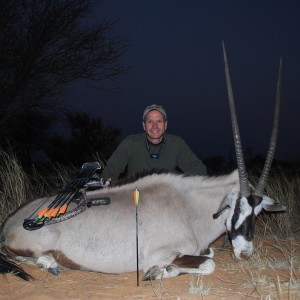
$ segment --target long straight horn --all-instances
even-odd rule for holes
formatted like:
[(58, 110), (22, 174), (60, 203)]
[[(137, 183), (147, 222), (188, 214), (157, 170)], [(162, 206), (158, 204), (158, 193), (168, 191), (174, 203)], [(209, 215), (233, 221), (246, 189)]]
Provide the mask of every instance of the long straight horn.
[(279, 123), (280, 101), (281, 86), (282, 70), (282, 58), (280, 58), (279, 71), (277, 85), (276, 97), (275, 102), (275, 106), (273, 124), (272, 133), (271, 137), (268, 151), (266, 159), (263, 170), (261, 175), (257, 186), (254, 192), (254, 194), (258, 196), (262, 196), (266, 183), (271, 166), (275, 150), (277, 139), (278, 127)]
[(250, 191), (247, 172), (246, 171), (242, 149), (241, 141), (236, 114), (234, 99), (233, 95), (231, 82), (228, 63), (224, 42), (222, 42), (223, 48), (224, 59), (225, 71), (226, 82), (228, 95), (230, 112), (232, 125), (233, 134), (236, 154), (238, 169), (239, 175), (240, 191), (240, 195), (246, 197), (250, 195)]

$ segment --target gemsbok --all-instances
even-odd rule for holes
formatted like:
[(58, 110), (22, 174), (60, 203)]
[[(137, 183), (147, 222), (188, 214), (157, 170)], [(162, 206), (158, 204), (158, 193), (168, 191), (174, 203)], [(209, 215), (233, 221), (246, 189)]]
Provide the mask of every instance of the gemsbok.
[[(217, 177), (201, 176), (185, 176), (181, 174), (152, 174), (123, 185), (106, 187), (86, 193), (86, 200), (108, 198), (111, 202), (107, 205), (88, 207), (81, 213), (62, 222), (58, 222), (35, 230), (27, 230), (23, 228), (23, 222), (31, 213), (41, 206), (49, 204), (53, 199), (44, 198), (35, 200), (20, 208), (6, 220), (1, 233), (2, 242), (0, 260), (0, 273), (13, 272), (26, 280), (31, 277), (14, 262), (13, 258), (20, 260), (30, 260), (55, 274), (59, 274), (59, 268), (77, 269), (108, 273), (119, 273), (136, 271), (138, 258), (139, 269), (144, 271), (144, 280), (160, 279), (186, 273), (191, 273), (203, 275), (212, 273), (215, 268), (212, 250), (209, 245), (227, 231), (235, 256), (239, 259), (250, 256), (253, 251), (253, 240), (256, 217), (264, 209), (268, 211), (286, 211), (285, 207), (263, 194), (274, 154), (277, 137), (280, 101), (281, 69), (281, 60), (279, 67), (273, 126), (269, 148), (263, 170), (257, 186), (253, 187), (249, 183), (244, 161), (226, 53), (223, 43), (223, 52), (225, 67), (225, 73), (238, 169), (231, 174)], [(136, 224), (136, 211), (133, 201), (133, 193), (137, 186), (140, 193), (138, 224)], [(137, 254), (136, 239), (138, 225), (139, 248)]]

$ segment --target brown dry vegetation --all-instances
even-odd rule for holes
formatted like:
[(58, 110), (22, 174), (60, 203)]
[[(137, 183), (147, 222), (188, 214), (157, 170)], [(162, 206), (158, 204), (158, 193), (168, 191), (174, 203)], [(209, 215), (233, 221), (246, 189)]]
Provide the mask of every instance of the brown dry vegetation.
[[(223, 239), (220, 239), (214, 243), (216, 270), (213, 274), (206, 276), (183, 275), (178, 277), (149, 282), (140, 281), (137, 288), (137, 278), (135, 272), (115, 275), (71, 270), (63, 271), (59, 276), (55, 276), (35, 266), (22, 265), (35, 279), (28, 283), (12, 275), (7, 275), (0, 278), (1, 299), (39, 299), (43, 300), (58, 299), (174, 299), (270, 299), (288, 299), (293, 300), (300, 299), (300, 236), (287, 239), (262, 238), (256, 237), (256, 249), (250, 260), (242, 262), (235, 260), (232, 256), (230, 246), (223, 251), (219, 249)], [(140, 279), (143, 273), (140, 272)]]
[[(263, 214), (259, 217), (254, 244), (256, 249), (250, 259), (246, 261), (238, 261), (233, 258), (230, 245), (222, 251), (220, 248), (223, 240), (223, 236), (212, 245), (215, 251), (216, 270), (213, 274), (206, 276), (183, 275), (178, 277), (149, 282), (140, 281), (137, 288), (137, 278), (135, 272), (115, 275), (71, 270), (63, 270), (59, 276), (54, 276), (36, 266), (22, 265), (24, 269), (34, 277), (32, 281), (26, 282), (10, 274), (0, 276), (0, 299), (121, 299), (267, 299), (286, 299), (293, 300), (300, 299), (300, 249), (299, 214), (300, 176), (296, 174), (291, 177), (275, 172), (269, 180), (266, 193), (289, 208), (286, 214), (267, 215)], [(2, 154), (1, 158), (3, 162), (0, 171), (0, 225), (9, 213), (20, 205), (15, 199), (22, 199), (26, 200), (49, 191), (50, 187), (36, 175), (35, 180), (29, 180), (18, 163), (15, 157)], [(57, 171), (60, 182), (68, 172), (59, 168)], [(32, 191), (32, 182), (35, 182), (34, 195)], [(144, 275), (140, 271), (140, 278)], [(255, 177), (250, 179), (255, 181)]]

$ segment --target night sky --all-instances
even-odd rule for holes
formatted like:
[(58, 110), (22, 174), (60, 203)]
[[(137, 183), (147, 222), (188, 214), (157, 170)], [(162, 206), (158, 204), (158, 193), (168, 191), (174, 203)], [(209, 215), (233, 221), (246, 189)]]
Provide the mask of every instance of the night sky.
[(291, 159), (300, 158), (299, 127), (300, 104), (300, 0), (290, 1), (198, 0), (143, 0), (107, 0), (98, 5), (92, 16), (97, 20), (106, 17), (118, 21), (115, 27), (115, 31), (128, 39), (128, 48), (123, 62), (134, 66), (128, 75), (124, 75), (114, 82), (103, 82), (101, 88), (115, 88), (114, 92), (95, 89), (87, 82), (78, 82), (69, 89), (64, 97), (66, 103), (72, 106), (74, 110), (90, 113), (92, 116), (102, 118), (105, 125), (109, 125), (121, 129), (123, 138), (130, 134), (141, 132), (142, 113), (146, 106), (155, 103), (165, 107), (168, 117), (168, 132), (180, 135), (200, 158), (219, 155), (227, 156), (233, 143), (229, 113), (222, 52), (222, 40), (224, 40), (227, 52), (243, 148), (251, 148), (253, 154), (266, 154), (271, 131), (279, 63), (281, 55), (283, 60), (283, 73), (280, 122), (276, 158)]

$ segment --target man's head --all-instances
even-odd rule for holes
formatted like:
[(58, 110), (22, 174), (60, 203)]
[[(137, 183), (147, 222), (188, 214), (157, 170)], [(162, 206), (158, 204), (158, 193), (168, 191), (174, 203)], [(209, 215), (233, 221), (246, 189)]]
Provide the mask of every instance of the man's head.
[(143, 114), (143, 122), (145, 122), (145, 119), (147, 115), (150, 111), (155, 110), (159, 111), (164, 117), (165, 121), (167, 120), (167, 117), (165, 109), (161, 106), (159, 105), (153, 104), (151, 105), (146, 107), (146, 108)]
[(148, 106), (145, 110), (143, 114), (143, 127), (147, 135), (148, 140), (154, 144), (157, 144), (161, 142), (163, 138), (165, 131), (167, 128), (167, 116), (165, 111), (163, 107), (158, 105), (153, 104), (153, 105)]

